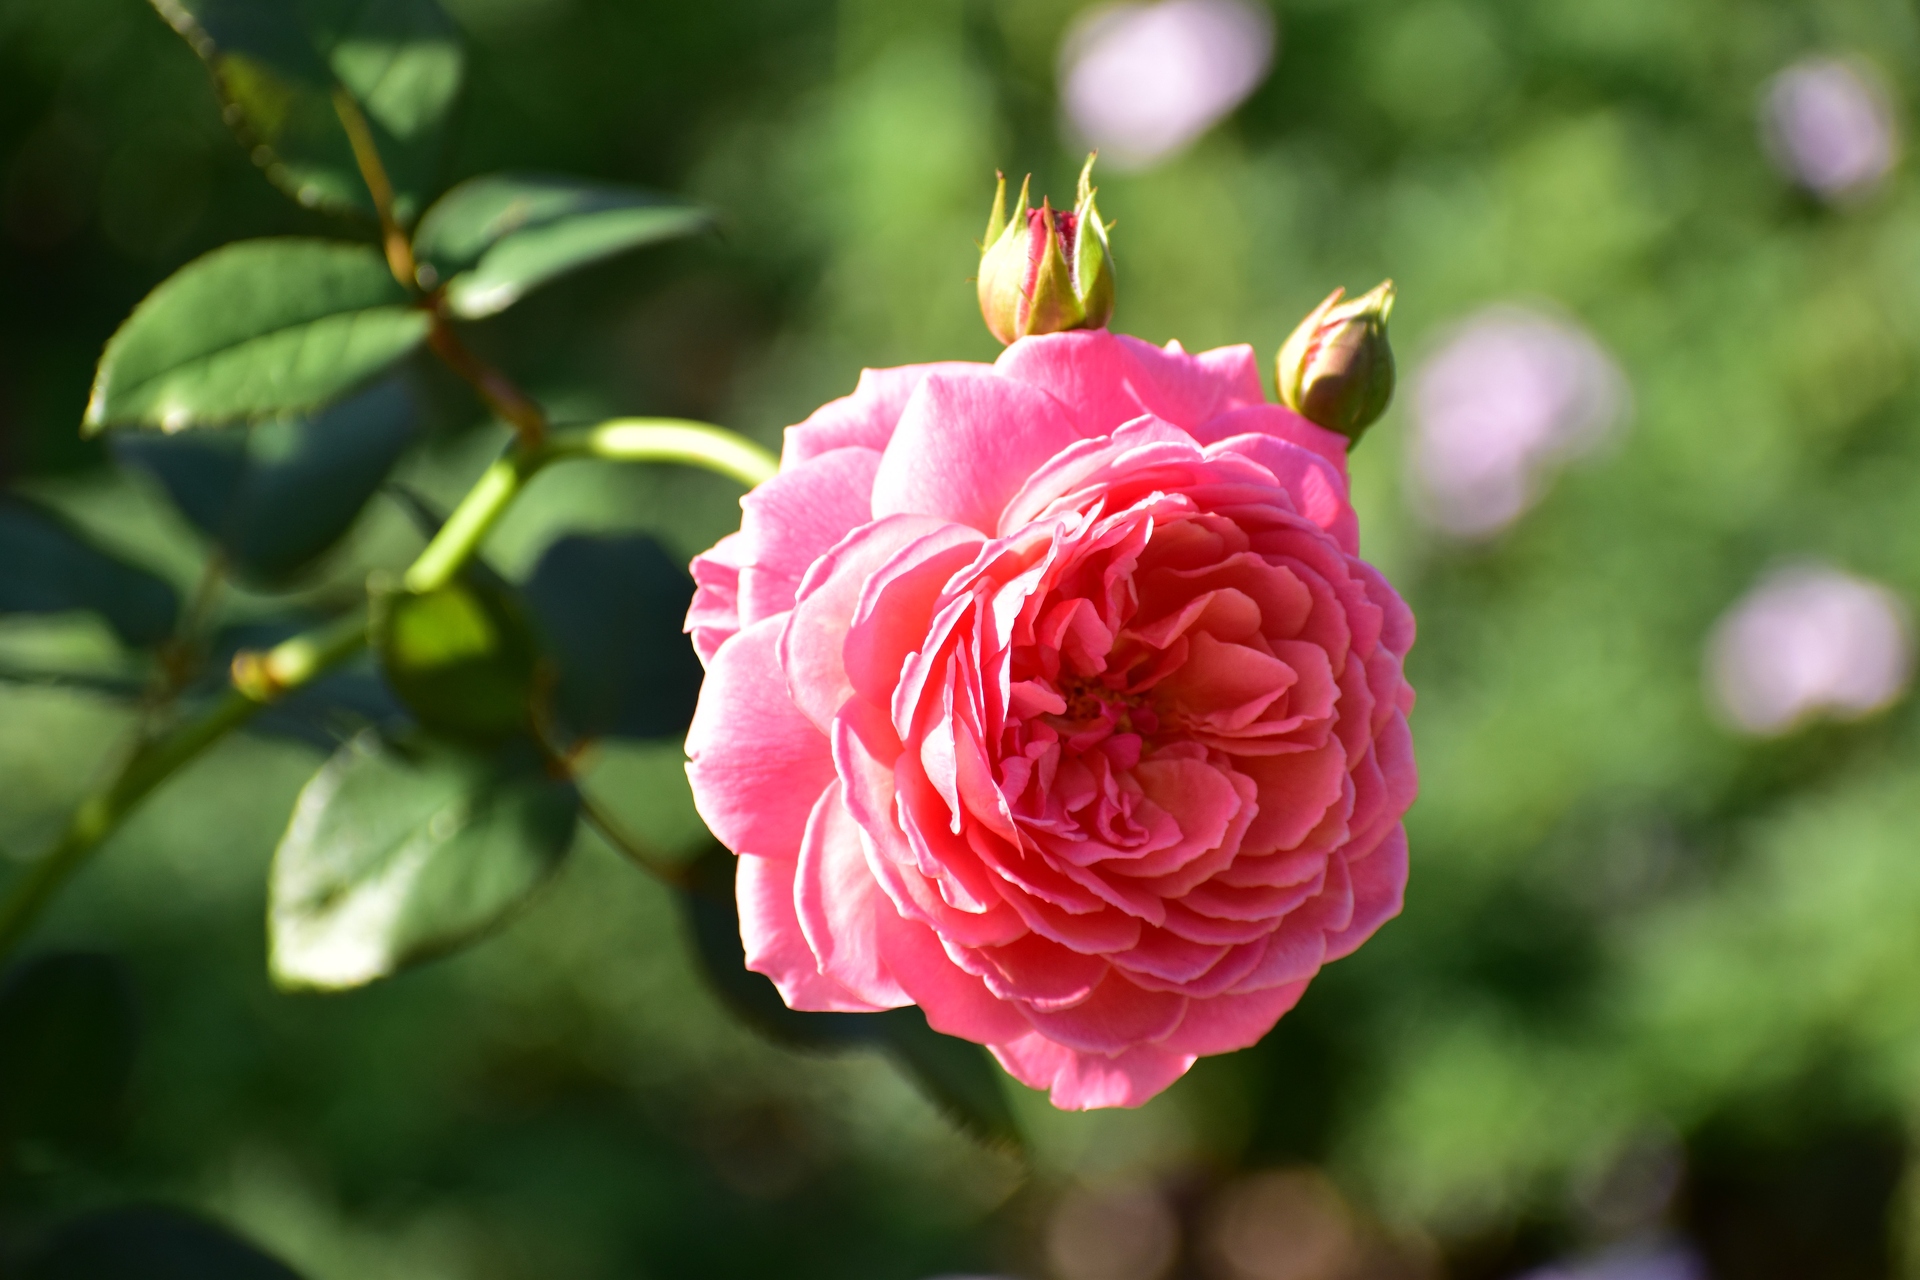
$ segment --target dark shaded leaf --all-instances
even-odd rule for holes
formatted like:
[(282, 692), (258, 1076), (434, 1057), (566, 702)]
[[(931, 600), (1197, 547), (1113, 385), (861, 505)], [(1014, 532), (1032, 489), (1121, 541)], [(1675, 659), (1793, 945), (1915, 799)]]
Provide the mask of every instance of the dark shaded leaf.
[(952, 1120), (983, 1141), (1018, 1149), (1024, 1142), (1004, 1093), (1002, 1070), (983, 1046), (933, 1031), (919, 1007), (910, 1006), (867, 1016), (874, 1025), (874, 1040), (885, 1046), (922, 1089)]
[(172, 1209), (140, 1206), (100, 1212), (66, 1225), (25, 1267), (22, 1280), (300, 1280), (297, 1274), (282, 1263), (213, 1223)]
[(106, 344), (84, 421), (89, 432), (113, 425), (136, 425), (173, 430), (309, 412), (353, 389), (407, 354), (425, 338), (430, 318), (410, 303), (377, 250), (362, 245), (295, 237), (242, 241), (214, 251), (185, 266), (148, 295)]
[(431, 190), (440, 164), (446, 123), (457, 100), (464, 75), (464, 56), (457, 29), (433, 0), (151, 0), (207, 64), (226, 105), (228, 119), (273, 182), (309, 208), (373, 210), (332, 97), (335, 86), (345, 87), (361, 107), (396, 193), (396, 214), (408, 221)]
[(716, 994), (733, 1013), (766, 1037), (792, 1048), (814, 1050), (846, 1048), (871, 1043), (871, 1014), (799, 1012), (788, 1007), (769, 978), (747, 969), (733, 887), (736, 858), (718, 845), (692, 867), (699, 888), (679, 894), (703, 973)]
[(294, 578), (340, 540), (415, 436), (416, 404), (404, 381), (388, 380), (305, 419), (272, 420), (250, 429), (212, 429), (175, 436), (122, 433), (112, 442), (116, 457), (156, 477), (188, 520), (215, 541), (235, 575), (252, 586), (275, 586)]
[(0, 612), (45, 614), (87, 609), (100, 614), (127, 643), (144, 646), (160, 644), (173, 634), (180, 603), (173, 587), (155, 574), (123, 562), (93, 544), (62, 518), (36, 505), (13, 497), (0, 497)]
[(738, 859), (717, 844), (690, 867), (693, 887), (680, 895), (702, 971), (718, 996), (736, 1016), (772, 1040), (800, 1050), (835, 1050), (858, 1046), (881, 1047), (953, 1121), (984, 1142), (1019, 1150), (1024, 1142), (1005, 1096), (1000, 1069), (983, 1046), (934, 1032), (917, 1006), (870, 1014), (803, 1012), (789, 1008), (769, 978), (747, 969), (732, 881)]
[(114, 1134), (125, 1115), (128, 1088), (139, 1036), (137, 1011), (131, 983), (120, 962), (104, 954), (72, 952), (39, 956), (16, 965), (0, 982), (0, 1142), (30, 1140), (71, 1148), (97, 1147)]
[(639, 533), (608, 537), (570, 536), (558, 540), (543, 554), (523, 592), (559, 674), (554, 703), (567, 729), (580, 736), (620, 736), (646, 739), (681, 738), (690, 724), (703, 672), (682, 625), (695, 588), (684, 569), (655, 540)]
[(483, 745), (495, 744), (529, 728), (540, 652), (521, 603), (494, 575), (470, 570), (444, 587), (421, 594), (396, 589), (374, 593), (371, 637), (386, 680), (398, 698), (430, 731)]
[(415, 253), (444, 282), (447, 307), (455, 314), (472, 319), (501, 312), (532, 290), (568, 272), (645, 245), (690, 235), (712, 224), (705, 210), (643, 191), (541, 175), (492, 175), (468, 180), (447, 193), (423, 216), (415, 241)]
[(430, 740), (398, 745), (368, 731), (341, 748), (304, 787), (273, 861), (269, 910), (272, 974), (283, 986), (337, 989), (357, 986), (470, 942), (503, 924), (553, 873), (572, 841), (579, 796), (570, 782), (550, 778), (538, 751), (522, 740), (485, 755)]

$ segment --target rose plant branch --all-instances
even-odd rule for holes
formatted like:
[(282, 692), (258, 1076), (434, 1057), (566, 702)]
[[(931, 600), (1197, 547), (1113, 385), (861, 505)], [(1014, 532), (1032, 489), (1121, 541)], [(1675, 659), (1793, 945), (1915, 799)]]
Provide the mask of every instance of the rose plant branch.
[[(46, 854), (34, 861), (0, 901), (0, 963), (17, 947), (61, 887), (149, 794), (198, 756), (265, 708), (359, 653), (368, 640), (366, 615), (360, 614), (292, 638), (264, 652), (241, 652), (233, 661), (229, 691), (212, 707), (185, 723), (134, 746), (111, 778), (81, 802), (61, 836)], [(489, 530), (535, 473), (552, 463), (577, 457), (643, 463), (673, 463), (702, 467), (751, 487), (775, 473), (778, 461), (757, 445), (719, 427), (686, 420), (620, 419), (559, 433), (531, 448), (520, 443), (484, 474), (404, 575), (405, 587), (416, 594), (445, 585), (474, 557)], [(673, 873), (656, 859), (647, 859), (590, 805), (587, 815), (618, 849), (671, 883)]]

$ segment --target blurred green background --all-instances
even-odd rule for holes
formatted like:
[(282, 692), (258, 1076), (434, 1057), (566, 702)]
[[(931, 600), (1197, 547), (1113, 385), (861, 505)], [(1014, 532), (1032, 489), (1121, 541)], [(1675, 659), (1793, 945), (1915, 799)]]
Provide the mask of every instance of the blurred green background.
[[(141, 1200), (191, 1207), (237, 1228), (316, 1280), (610, 1280), (615, 1277), (877, 1277), (1504, 1277), (1591, 1255), (1635, 1278), (1920, 1275), (1920, 725), (1913, 705), (1752, 739), (1716, 718), (1703, 679), (1713, 624), (1771, 567), (1806, 556), (1920, 596), (1920, 185), (1906, 166), (1844, 198), (1820, 200), (1771, 163), (1757, 115), (1772, 76), (1810, 54), (1856, 59), (1884, 84), (1895, 129), (1910, 121), (1920, 24), (1895, 0), (1283, 0), (1273, 72), (1229, 119), (1154, 168), (1100, 176), (1121, 280), (1116, 329), (1193, 348), (1250, 341), (1264, 360), (1329, 288), (1398, 281), (1395, 340), (1409, 382), (1465, 316), (1514, 299), (1576, 321), (1616, 363), (1631, 401), (1608, 445), (1540, 484), (1539, 502), (1495, 537), (1449, 539), (1411, 515), (1406, 464), (1418, 397), (1407, 393), (1354, 457), (1365, 544), (1418, 613), (1415, 734), (1423, 775), (1407, 913), (1323, 976), (1263, 1045), (1211, 1061), (1139, 1112), (1063, 1116), (1009, 1082), (1034, 1149), (1028, 1165), (962, 1137), (879, 1055), (805, 1056), (770, 1046), (726, 1016), (694, 971), (671, 898), (587, 835), (557, 885), (501, 936), (461, 956), (344, 997), (277, 995), (264, 976), (264, 869), (317, 748), (263, 736), (229, 741), (146, 807), (64, 897), (34, 945), (107, 950), (126, 961), (144, 1030), (124, 1132), (86, 1158), (29, 1151), (12, 1174), (18, 1216)], [(448, 179), (503, 168), (568, 171), (688, 194), (721, 212), (722, 234), (596, 268), (471, 331), (472, 341), (568, 421), (644, 412), (715, 420), (768, 442), (871, 365), (994, 355), (968, 283), (996, 166), (1066, 195), (1081, 155), (1060, 128), (1058, 56), (1078, 0), (445, 0), (472, 43), (472, 75)], [(188, 525), (77, 430), (99, 347), (145, 291), (193, 256), (239, 236), (333, 231), (270, 188), (228, 136), (202, 66), (142, 0), (0, 0), (0, 472), (187, 590), (206, 552)], [(43, 847), (130, 720), (102, 694), (17, 677), (0, 683), (0, 858)], [(570, 529), (650, 529), (684, 560), (734, 526), (734, 489), (706, 477), (580, 466), (544, 475), (487, 549), (510, 576)], [(700, 839), (673, 745), (602, 750), (591, 780), (637, 830), (672, 848)], [(502, 440), (455, 384), (421, 364), (430, 425), (400, 475), (441, 502), (462, 493)], [(126, 672), (100, 624), (66, 616), (0, 619), (0, 668)], [(320, 607), (419, 545), (401, 509), (377, 498), (346, 545), (291, 597)], [(275, 615), (287, 601), (231, 590), (218, 605), (228, 622)]]

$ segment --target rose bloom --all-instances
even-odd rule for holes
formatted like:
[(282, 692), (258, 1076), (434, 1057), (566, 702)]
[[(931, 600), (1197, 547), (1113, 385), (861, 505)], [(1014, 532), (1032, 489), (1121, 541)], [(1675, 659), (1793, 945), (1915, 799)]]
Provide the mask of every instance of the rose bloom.
[(1266, 401), (1250, 347), (1191, 354), (1091, 329), (1021, 339), (991, 365), (955, 363), (865, 371), (856, 390), (787, 431), (780, 473), (744, 498), (742, 527), (693, 562), (698, 589), (687, 623), (708, 672), (687, 744), (694, 800), (715, 835), (738, 855), (737, 894), (747, 960), (798, 1010), (872, 1011), (918, 1003), (935, 1030), (987, 1045), (1008, 1071), (1067, 1109), (1141, 1104), (1205, 1056), (1252, 1045), (1294, 1004), (1322, 964), (1348, 954), (1400, 909), (1408, 865), (1402, 816), (1417, 791), (1402, 663), (1415, 634), (1410, 611), (1358, 551), (1342, 438)]

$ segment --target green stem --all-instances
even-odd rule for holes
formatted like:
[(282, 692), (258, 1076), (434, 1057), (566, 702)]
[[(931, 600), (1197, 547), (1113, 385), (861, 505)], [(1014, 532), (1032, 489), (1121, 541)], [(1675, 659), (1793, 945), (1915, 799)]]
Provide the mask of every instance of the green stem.
[(755, 443), (724, 429), (684, 419), (615, 419), (592, 427), (557, 431), (536, 447), (518, 446), (487, 470), (405, 575), (405, 588), (416, 593), (437, 590), (452, 579), (528, 481), (550, 463), (582, 458), (627, 462), (673, 463), (704, 468), (753, 487), (771, 477), (778, 469), (778, 460)]
[(269, 683), (232, 688), (216, 705), (200, 716), (137, 746), (113, 778), (81, 803), (53, 848), (29, 866), (0, 904), (0, 961), (10, 954), (63, 883), (147, 795), (218, 740), (288, 691), (299, 687), (360, 649), (366, 640), (365, 618), (355, 618), (349, 624), (289, 640), (255, 659), (259, 668), (272, 674)]
[[(4, 961), (33, 925), (56, 891), (142, 800), (170, 776), (265, 707), (360, 651), (367, 641), (365, 617), (358, 616), (288, 640), (264, 653), (243, 653), (234, 660), (230, 692), (201, 716), (137, 745), (112, 779), (82, 802), (55, 846), (26, 869), (0, 902), (0, 961)], [(778, 461), (754, 443), (707, 424), (668, 419), (623, 419), (555, 434), (535, 446), (522, 444), (489, 468), (405, 574), (405, 587), (417, 593), (445, 585), (477, 551), (488, 531), (533, 475), (552, 461), (590, 457), (629, 462), (669, 462), (702, 467), (753, 486), (777, 472)], [(594, 806), (588, 818), (629, 857), (643, 857)]]

